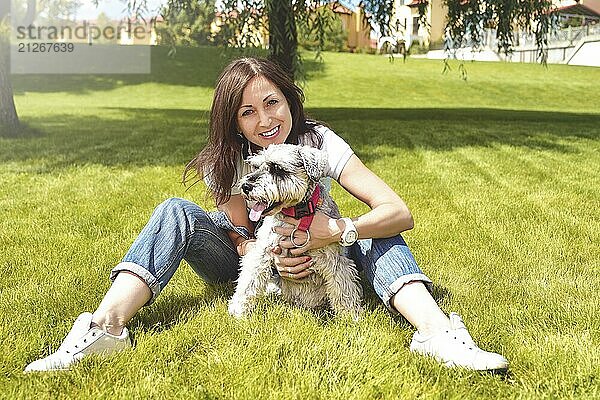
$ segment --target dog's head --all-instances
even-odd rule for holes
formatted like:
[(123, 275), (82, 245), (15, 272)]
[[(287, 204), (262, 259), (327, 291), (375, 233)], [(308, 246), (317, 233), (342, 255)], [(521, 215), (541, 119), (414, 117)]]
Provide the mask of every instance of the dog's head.
[(271, 145), (257, 155), (251, 157), (247, 160), (255, 171), (241, 178), (240, 185), (241, 191), (246, 199), (256, 202), (250, 213), (250, 220), (257, 221), (263, 215), (272, 215), (278, 213), (284, 208), (291, 207), (310, 197), (318, 180), (324, 176), (327, 164), (327, 155), (325, 151), (306, 146), (299, 146), (288, 144)]

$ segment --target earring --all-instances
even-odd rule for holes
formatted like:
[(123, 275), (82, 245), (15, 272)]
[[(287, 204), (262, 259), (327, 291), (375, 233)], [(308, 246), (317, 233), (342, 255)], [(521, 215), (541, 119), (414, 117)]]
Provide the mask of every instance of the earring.
[(242, 154), (244, 158), (249, 156), (252, 155), (250, 146), (249, 141), (245, 138), (241, 132), (237, 132), (237, 138), (238, 140), (241, 144), (242, 150)]
[(253, 152), (252, 146), (249, 140), (240, 132), (237, 133), (237, 138), (241, 143), (242, 149), (242, 153), (244, 157), (253, 156), (257, 154)]

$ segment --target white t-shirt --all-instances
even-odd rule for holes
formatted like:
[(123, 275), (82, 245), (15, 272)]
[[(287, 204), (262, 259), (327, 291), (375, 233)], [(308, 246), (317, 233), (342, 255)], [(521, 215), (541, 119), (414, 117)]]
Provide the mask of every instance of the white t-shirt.
[[(327, 127), (320, 125), (314, 128), (323, 137), (322, 144), (319, 148), (327, 152), (328, 158), (328, 166), (326, 170), (326, 177), (321, 180), (321, 182), (329, 192), (331, 184), (330, 179), (340, 180), (338, 179), (347, 162), (354, 153), (350, 146), (340, 137)], [(240, 157), (237, 161), (236, 168), (236, 174), (237, 180), (232, 184), (231, 196), (242, 194), (239, 185), (239, 179), (252, 171), (251, 166)], [(317, 143), (310, 142), (305, 136), (301, 136), (299, 139), (299, 145), (311, 145), (317, 148)], [(214, 187), (210, 178), (206, 175), (204, 179), (208, 187)]]

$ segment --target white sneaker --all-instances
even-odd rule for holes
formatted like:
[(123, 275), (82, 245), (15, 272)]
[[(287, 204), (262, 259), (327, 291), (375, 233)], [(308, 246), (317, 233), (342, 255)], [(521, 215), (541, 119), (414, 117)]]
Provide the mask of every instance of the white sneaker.
[(104, 331), (97, 327), (90, 328), (92, 313), (83, 313), (78, 317), (69, 333), (57, 351), (46, 357), (32, 362), (25, 368), (25, 372), (31, 372), (61, 370), (65, 370), (85, 356), (91, 354), (101, 354), (106, 355), (132, 347), (127, 328), (123, 328), (123, 332), (118, 336), (112, 335)]
[(85, 334), (90, 328), (92, 321), (93, 314), (89, 312), (84, 312), (78, 316), (69, 332), (58, 349), (57, 351), (65, 350), (67, 347), (71, 347), (80, 338), (85, 335)]
[(451, 313), (449, 317), (450, 321), (451, 329), (426, 337), (417, 332), (413, 336), (410, 348), (411, 351), (424, 355), (433, 356), (435, 359), (449, 367), (461, 367), (474, 370), (505, 372), (508, 368), (508, 362), (504, 357), (499, 354), (483, 351), (475, 344), (459, 315), (455, 313)]

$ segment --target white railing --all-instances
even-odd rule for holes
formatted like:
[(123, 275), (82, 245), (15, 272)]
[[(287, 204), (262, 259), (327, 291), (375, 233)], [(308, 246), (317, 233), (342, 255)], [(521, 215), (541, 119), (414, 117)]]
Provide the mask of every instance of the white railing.
[[(513, 41), (513, 51), (509, 54), (504, 54), (502, 51), (498, 52), (498, 42), (496, 38), (496, 30), (488, 29), (482, 32), (481, 43), (475, 47), (469, 39), (465, 46), (451, 51), (439, 50), (429, 50), (427, 58), (438, 59), (449, 57), (466, 60), (498, 61), (502, 60), (513, 62), (529, 62), (534, 63), (540, 61), (540, 54), (536, 44), (534, 35), (521, 32), (515, 34)], [(545, 54), (547, 63), (565, 63), (570, 60), (583, 42), (600, 40), (600, 23), (579, 27), (572, 27), (554, 31), (549, 35), (547, 48)], [(452, 43), (448, 41), (445, 48), (452, 48)], [(591, 65), (597, 65), (595, 60)]]
[[(588, 25), (579, 27), (569, 27), (551, 32), (548, 37), (548, 47), (559, 46), (557, 47), (572, 46), (583, 38), (594, 35), (600, 35), (600, 23), (592, 25)], [(522, 32), (516, 32), (513, 38), (513, 44), (516, 50), (536, 47), (535, 35), (530, 33)], [(496, 31), (492, 29), (485, 30), (483, 43), (484, 47), (488, 47), (493, 50), (497, 49), (498, 43), (496, 37)]]

